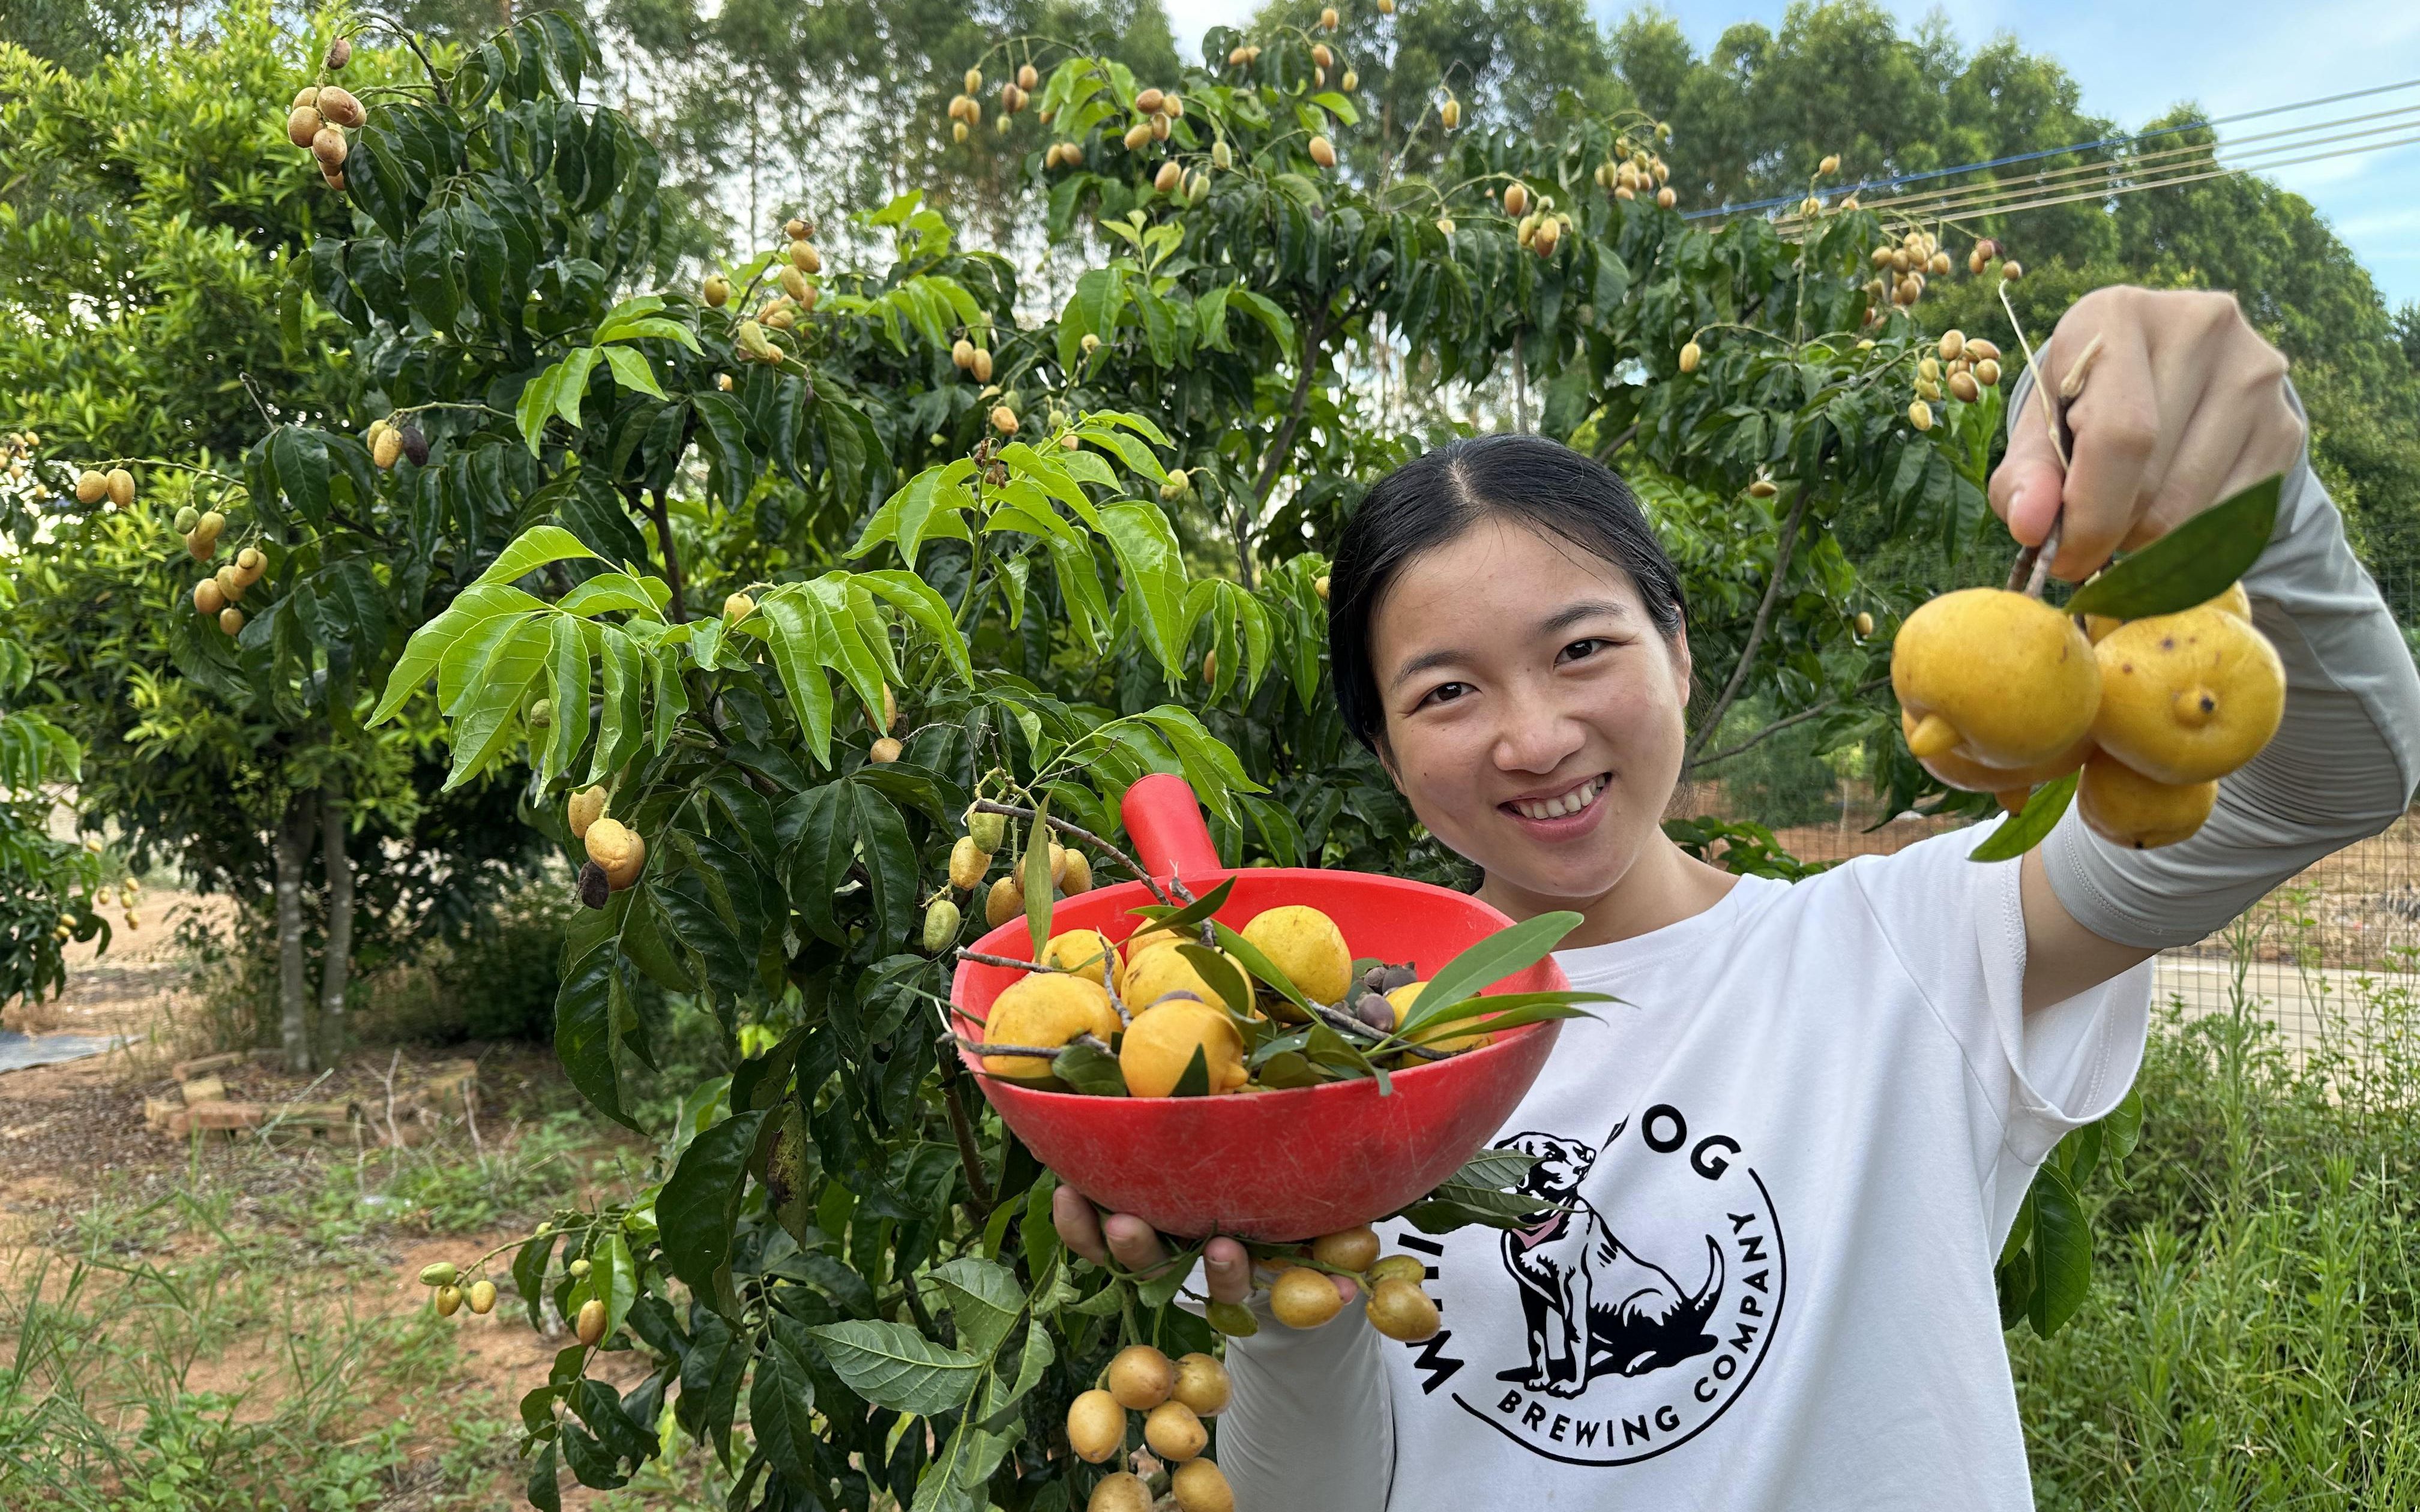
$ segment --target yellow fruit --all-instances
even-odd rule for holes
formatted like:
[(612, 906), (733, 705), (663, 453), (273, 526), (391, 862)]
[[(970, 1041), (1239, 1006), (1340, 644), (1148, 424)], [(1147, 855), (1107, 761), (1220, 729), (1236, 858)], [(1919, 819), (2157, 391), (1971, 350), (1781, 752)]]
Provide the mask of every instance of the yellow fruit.
[(1655, 200), (1659, 208), (1667, 209), (1674, 208), (1677, 205), (1677, 192), (1668, 185), (1657, 190), (1655, 195)]
[[(1171, 1487), (1179, 1512), (1233, 1512), (1235, 1504), (1233, 1490), (1214, 1461), (1201, 1457), (1178, 1464), (1171, 1473)], [(1383, 8), (1391, 9), (1391, 0), (1387, 0)]]
[(1528, 193), (1525, 185), (1517, 181), (1507, 185), (1502, 193), (1502, 204), (1506, 214), (1516, 218), (1527, 213), (1530, 201)]
[(1335, 1268), (1357, 1273), (1365, 1270), (1378, 1258), (1380, 1248), (1379, 1239), (1369, 1226), (1364, 1225), (1319, 1237), (1311, 1245), (1312, 1259)]
[(1875, 625), (1873, 617), (1869, 611), (1860, 611), (1855, 617), (1854, 624), (1857, 634), (1861, 637), (1873, 635)]
[(1146, 1444), (1166, 1462), (1182, 1462), (1198, 1457), (1207, 1444), (1207, 1432), (1192, 1410), (1180, 1401), (1169, 1400), (1151, 1410), (1146, 1418), (1143, 1431)]
[[(2044, 761), (2017, 767), (1987, 765), (1948, 750), (1919, 759), (1927, 770), (1948, 786), (1963, 791), (1999, 793), (2014, 788), (2025, 788), (2059, 778), (2081, 767), (2095, 748), (2088, 733), (2059, 754)], [(1912, 723), (1902, 710), (1902, 731), (1912, 733)]]
[(245, 617), (240, 609), (230, 606), (221, 609), (218, 618), (219, 625), (223, 632), (231, 637), (240, 634), (245, 623)]
[(1179, 949), (1151, 948), (1139, 954), (1129, 953), (1119, 990), (1132, 1011), (1139, 1011), (1153, 1005), (1171, 993), (1191, 993), (1204, 1004), (1217, 1006), (1224, 1001)]
[(821, 268), (820, 253), (810, 241), (797, 240), (791, 243), (788, 253), (789, 259), (793, 269), (804, 275), (819, 274)]
[(960, 837), (954, 845), (949, 865), (949, 879), (952, 886), (962, 890), (970, 890), (979, 886), (990, 864), (990, 855), (979, 848), (971, 837)]
[(1150, 1411), (1168, 1399), (1175, 1382), (1175, 1367), (1162, 1351), (1147, 1344), (1134, 1344), (1121, 1350), (1112, 1360), (1104, 1377), (1109, 1395), (1125, 1410)]
[(1948, 391), (1952, 396), (1962, 402), (1973, 402), (1979, 397), (1980, 387), (1972, 374), (1965, 372), (1959, 372), (1950, 375), (1947, 380)]
[(1048, 939), (1040, 960), (1105, 986), (1120, 987), (1125, 973), (1114, 948), (1098, 931), (1085, 929), (1064, 932)]
[(1921, 398), (1911, 402), (1907, 413), (1911, 424), (1918, 431), (1929, 431), (1935, 420), (1929, 404)]
[(1147, 1483), (1131, 1473), (1121, 1471), (1108, 1476), (1096, 1484), (1086, 1504), (1086, 1512), (1153, 1512), (1154, 1498)]
[(315, 102), (316, 109), (330, 122), (343, 128), (360, 128), (365, 121), (365, 113), (361, 103), (349, 91), (335, 85), (325, 85), (320, 88)]
[(1129, 967), (1147, 952), (1182, 944), (1199, 944), (1199, 935), (1193, 930), (1172, 931), (1157, 925), (1144, 925), (1128, 936), (1124, 945), (1125, 958)]
[(869, 748), (869, 762), (878, 764), (886, 764), (897, 762), (901, 757), (904, 748), (901, 742), (892, 737), (885, 736), (873, 741)]
[(1342, 1299), (1327, 1273), (1306, 1267), (1295, 1266), (1284, 1270), (1276, 1279), (1271, 1288), (1271, 1309), (1280, 1321), (1295, 1329), (1316, 1328), (1333, 1319), (1342, 1310)]
[(2207, 606), (2249, 623), (2253, 620), (2248, 594), (2239, 580), (2222, 593), (2207, 602)]
[(1820, 161), (1818, 174), (1827, 176), (1838, 171), (1839, 164), (1839, 161), (1837, 155), (1827, 154)]
[(1353, 956), (1339, 927), (1327, 916), (1313, 907), (1296, 904), (1269, 909), (1256, 916), (1244, 927), (1241, 937), (1257, 949), (1304, 996), (1323, 1005), (1340, 1002), (1349, 989)]
[(1061, 890), (1070, 897), (1090, 890), (1093, 885), (1092, 863), (1080, 853), (1070, 850), (1064, 853), (1064, 864), (1062, 875)]
[(1016, 435), (1019, 427), (1019, 422), (1014, 411), (1005, 405), (996, 405), (990, 412), (989, 421), (994, 429), (1004, 435)]
[(1338, 10), (1332, 7), (1322, 8), (1319, 17), (1319, 23), (1323, 29), (1332, 32), (1338, 29), (1341, 20)]
[(721, 308), (727, 304), (731, 292), (731, 286), (727, 278), (720, 273), (707, 276), (703, 282), (702, 294), (705, 301), (710, 307)]
[(624, 890), (635, 883), (644, 865), (645, 846), (643, 838), (618, 821), (599, 816), (591, 823), (582, 838), (587, 858), (596, 862), (604, 872), (610, 890)]
[(1978, 383), (1986, 388), (1996, 387), (2002, 375), (2000, 365), (1995, 359), (1987, 358), (1978, 360), (1972, 373)]
[(1038, 71), (1032, 64), (1027, 63), (1019, 68), (1016, 77), (1016, 81), (1019, 88), (1029, 92), (1039, 86), (1040, 81)]
[[(1080, 1034), (1090, 1033), (1106, 1044), (1120, 1033), (1121, 1024), (1105, 990), (1099, 983), (1073, 975), (1033, 972), (1024, 976), (997, 997), (985, 1026), (985, 1042), (1056, 1049), (1070, 1042)], [(986, 1056), (983, 1068), (993, 1075), (1038, 1080), (1051, 1075), (1050, 1063), (1037, 1057)]]
[(606, 1304), (602, 1300), (592, 1298), (582, 1304), (577, 1314), (577, 1335), (582, 1345), (593, 1348), (603, 1340), (607, 1331), (608, 1317)]
[(1314, 580), (1313, 587), (1316, 594), (1323, 603), (1329, 600), (1330, 578), (1324, 573)]
[(341, 131), (334, 126), (323, 126), (314, 136), (310, 144), (310, 149), (324, 173), (333, 173), (343, 165), (349, 155), (349, 144)]
[(1685, 374), (1697, 371), (1701, 360), (1701, 347), (1693, 340), (1684, 344), (1680, 352), (1678, 362), (1679, 370)]
[(467, 1301), (472, 1312), (476, 1315), (485, 1316), (491, 1312), (497, 1299), (497, 1288), (493, 1283), (482, 1278), (468, 1289)]
[(2103, 690), (2092, 734), (2101, 748), (2145, 776), (2165, 783), (2191, 784), (2223, 776), (2253, 758), (2274, 733), (2282, 715), (2285, 687), (2282, 665), (2270, 642), (2246, 621), (2211, 602), (2180, 613), (2131, 621), (2109, 634), (2095, 647)]
[(988, 383), (993, 376), (994, 361), (987, 349), (977, 348), (970, 361), (969, 371), (979, 383)]
[(1172, 193), (1181, 187), (1183, 177), (1183, 167), (1173, 160), (1162, 163), (1155, 177), (1154, 187), (1156, 192), (1165, 194)]
[(126, 469), (118, 468), (110, 471), (106, 477), (108, 498), (113, 504), (120, 508), (128, 507), (132, 503), (134, 494), (134, 481), (132, 474)]
[(290, 111), (287, 129), (289, 142), (295, 147), (309, 149), (317, 133), (324, 127), (323, 118), (315, 107), (304, 105), (298, 105)]
[(1137, 150), (1151, 142), (1153, 134), (1151, 126), (1147, 123), (1138, 123), (1130, 128), (1124, 135), (1123, 144), (1130, 151)]
[(1314, 134), (1308, 143), (1308, 151), (1312, 160), (1322, 168), (1333, 168), (1338, 161), (1334, 146), (1325, 134)]
[(1192, 1352), (1185, 1355), (1176, 1364), (1176, 1376), (1171, 1391), (1172, 1399), (1183, 1403), (1200, 1417), (1215, 1416), (1224, 1409), (1232, 1396), (1232, 1381), (1222, 1364), (1207, 1353)]
[(2149, 849), (2175, 843), (2192, 836), (2207, 820), (2214, 805), (2218, 785), (2215, 779), (2179, 785), (2157, 782), (2104, 753), (2096, 753), (2084, 768), (2076, 791), (2076, 807), (2086, 825), (2103, 838), (2133, 849)]
[(75, 495), (79, 502), (87, 505), (96, 504), (108, 496), (109, 488), (107, 476), (99, 471), (87, 469), (80, 472), (75, 483)]
[(2060, 756), (2091, 729), (2102, 702), (2102, 673), (2082, 631), (2061, 611), (2019, 593), (1975, 587), (1936, 596), (1910, 614), (1898, 632), (1892, 653), (1891, 680), (1902, 710), (1916, 720), (1909, 748), (1920, 758), (1953, 752), (1990, 766), (2021, 767)]
[(434, 1308), (440, 1316), (451, 1317), (459, 1309), (463, 1296), (458, 1288), (451, 1285), (444, 1285), (436, 1288), (433, 1298)]
[(995, 881), (985, 899), (985, 917), (988, 927), (997, 928), (1020, 916), (1024, 907), (1023, 896), (1013, 872)]
[(602, 783), (574, 793), (568, 801), (566, 816), (569, 829), (576, 839), (584, 839), (591, 827), (604, 813), (609, 795)]
[(1380, 1259), (1368, 1269), (1366, 1275), (1371, 1285), (1375, 1286), (1390, 1279), (1406, 1280), (1417, 1285), (1425, 1279), (1427, 1269), (1425, 1262), (1414, 1256), (1398, 1254)]
[(1071, 1449), (1081, 1458), (1094, 1465), (1108, 1462), (1124, 1446), (1126, 1426), (1125, 1409), (1107, 1391), (1094, 1388), (1081, 1394), (1069, 1405), (1065, 1427)]
[(1440, 1319), (1438, 1307), (1415, 1282), (1403, 1279), (1389, 1279), (1377, 1283), (1371, 1293), (1365, 1310), (1373, 1327), (1388, 1337), (1405, 1342), (1418, 1342), (1432, 1337), (1439, 1331)]
[(1450, 97), (1439, 108), (1441, 125), (1448, 131), (1455, 130), (1458, 126), (1461, 116), (1461, 109), (1458, 100)]
[(1160, 1001), (1140, 1012), (1125, 1030), (1118, 1057), (1130, 1096), (1161, 1097), (1171, 1095), (1198, 1047), (1205, 1057), (1211, 1094), (1227, 1093), (1240, 1088), (1247, 1079), (1241, 1036), (1224, 1010), (1192, 998), (1177, 997)]
[(225, 606), (225, 598), (223, 591), (215, 579), (204, 579), (197, 582), (193, 591), (193, 601), (196, 611), (206, 616), (216, 616)]
[(2022, 266), (2012, 258), (2002, 263), (2001, 275), (2004, 281), (2014, 283), (2022, 277)]

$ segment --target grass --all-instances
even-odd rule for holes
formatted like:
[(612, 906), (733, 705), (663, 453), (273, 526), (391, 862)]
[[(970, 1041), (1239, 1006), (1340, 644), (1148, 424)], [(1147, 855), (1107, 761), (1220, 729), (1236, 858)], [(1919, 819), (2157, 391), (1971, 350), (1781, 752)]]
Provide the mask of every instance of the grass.
[(2342, 1508), (2381, 1512), (2420, 1507), (2420, 1011), (2408, 985), (2358, 979), (2350, 996), (2313, 990), (2326, 1022), (2314, 1048), (2291, 1051), (2244, 985), (2259, 940), (2247, 929), (2232, 939), (2238, 964), (2226, 1011), (2191, 1020), (2173, 1003), (2155, 1027), (2141, 1083), (2148, 1111), (2142, 1145), (2118, 1171), (2103, 1176), (2094, 1291), (2076, 1319), (2052, 1339), (2009, 1335), (2040, 1505), (2044, 1508)]
[(584, 1188), (613, 1181), (625, 1151), (583, 1114), (558, 1110), (489, 1133), (481, 1149), (457, 1126), (430, 1144), (404, 1149), (282, 1151), (251, 1144), (199, 1150), (166, 1190), (122, 1176), (103, 1177), (87, 1204), (0, 1286), (0, 1505), (90, 1512), (489, 1508), (506, 1504), (519, 1435), (510, 1398), (474, 1385), (463, 1351), (464, 1319), (441, 1320), (396, 1280), (402, 1246), (523, 1226)]

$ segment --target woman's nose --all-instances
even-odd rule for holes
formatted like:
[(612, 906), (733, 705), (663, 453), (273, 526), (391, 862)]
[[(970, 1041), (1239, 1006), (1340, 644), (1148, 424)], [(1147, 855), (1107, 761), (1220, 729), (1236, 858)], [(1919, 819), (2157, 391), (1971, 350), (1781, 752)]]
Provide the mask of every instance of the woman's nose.
[(1499, 705), (1504, 713), (1494, 741), (1493, 758), (1501, 771), (1549, 773), (1580, 748), (1584, 736), (1578, 722), (1567, 717), (1558, 702), (1541, 690), (1516, 693)]

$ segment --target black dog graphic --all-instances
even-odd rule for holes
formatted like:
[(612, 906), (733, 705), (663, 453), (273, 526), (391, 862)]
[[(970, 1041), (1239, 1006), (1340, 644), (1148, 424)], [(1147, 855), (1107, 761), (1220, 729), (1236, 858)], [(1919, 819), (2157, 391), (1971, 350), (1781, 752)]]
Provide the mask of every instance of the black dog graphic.
[[(1583, 1143), (1543, 1133), (1527, 1133), (1497, 1144), (1536, 1159), (1521, 1189), (1543, 1202), (1533, 1225), (1503, 1235), (1504, 1263), (1519, 1284), (1528, 1327), (1530, 1365), (1499, 1373), (1499, 1378), (1559, 1397), (1577, 1397), (1594, 1377), (1610, 1372), (1635, 1376), (1668, 1367), (1714, 1350), (1719, 1341), (1702, 1328), (1719, 1303), (1724, 1283), (1723, 1254), (1715, 1236), (1708, 1234), (1709, 1270), (1695, 1294), (1683, 1294), (1670, 1273), (1626, 1248), (1579, 1192), (1600, 1151)], [(1607, 1137), (1608, 1145), (1623, 1129), (1618, 1124)]]

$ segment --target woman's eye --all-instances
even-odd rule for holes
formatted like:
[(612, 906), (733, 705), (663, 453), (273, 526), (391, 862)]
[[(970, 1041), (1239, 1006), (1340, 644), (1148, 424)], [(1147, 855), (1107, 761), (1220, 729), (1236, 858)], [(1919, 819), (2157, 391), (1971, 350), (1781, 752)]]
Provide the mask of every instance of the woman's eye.
[(1568, 644), (1558, 655), (1558, 665), (1581, 659), (1598, 653), (1610, 643), (1601, 638), (1586, 638)]
[(1424, 695), (1418, 707), (1426, 707), (1451, 702), (1464, 696), (1470, 691), (1470, 686), (1453, 681), (1436, 687)]

